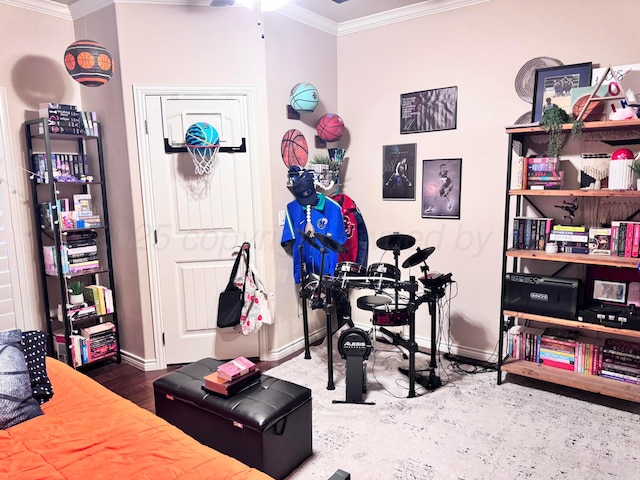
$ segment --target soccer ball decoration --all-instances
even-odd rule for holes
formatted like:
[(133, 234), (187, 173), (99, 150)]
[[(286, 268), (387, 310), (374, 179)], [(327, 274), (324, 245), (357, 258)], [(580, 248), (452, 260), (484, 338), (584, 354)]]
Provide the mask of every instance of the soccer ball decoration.
[(103, 85), (111, 79), (114, 71), (114, 64), (112, 56), (106, 48), (101, 44), (95, 41), (86, 39), (76, 41), (69, 45), (66, 50), (64, 56), (64, 63), (67, 71), (74, 80), (86, 86), (90, 86), (94, 87)]

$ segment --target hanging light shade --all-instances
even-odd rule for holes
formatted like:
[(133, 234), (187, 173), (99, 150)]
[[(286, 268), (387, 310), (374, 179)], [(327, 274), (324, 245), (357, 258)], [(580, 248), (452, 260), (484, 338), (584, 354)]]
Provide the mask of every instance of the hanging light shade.
[(100, 86), (105, 84), (111, 79), (114, 69), (114, 65), (112, 57), (108, 50), (101, 44), (95, 41), (86, 39), (76, 41), (69, 45), (66, 50), (64, 56), (64, 63), (67, 71), (73, 79), (82, 84), (88, 86)]

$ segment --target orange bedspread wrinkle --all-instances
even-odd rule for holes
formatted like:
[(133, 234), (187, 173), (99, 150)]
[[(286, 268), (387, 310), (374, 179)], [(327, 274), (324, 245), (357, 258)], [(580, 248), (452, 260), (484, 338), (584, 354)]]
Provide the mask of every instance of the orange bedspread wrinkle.
[(265, 474), (249, 467), (236, 460), (199, 443), (162, 419), (115, 394), (96, 382), (55, 359), (47, 358), (47, 368), (55, 393), (52, 399), (42, 406), (45, 414), (0, 432), (0, 478), (15, 480), (63, 480), (78, 479), (105, 480), (150, 479), (207, 480), (211, 479), (262, 480), (272, 478)]

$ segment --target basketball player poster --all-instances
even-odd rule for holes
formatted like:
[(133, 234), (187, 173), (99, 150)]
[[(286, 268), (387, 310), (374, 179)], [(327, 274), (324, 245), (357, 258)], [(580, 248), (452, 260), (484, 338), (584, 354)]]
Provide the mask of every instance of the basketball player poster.
[(383, 162), (382, 183), (383, 199), (404, 200), (415, 200), (416, 152), (416, 144), (404, 144), (400, 145), (393, 145), (383, 146)]
[(460, 213), (461, 181), (461, 167), (462, 159), (452, 159), (423, 160), (423, 167), (422, 218), (460, 219)]
[(401, 94), (401, 117), (400, 134), (406, 134), (433, 131), (456, 129), (457, 119), (457, 86), (409, 93)]

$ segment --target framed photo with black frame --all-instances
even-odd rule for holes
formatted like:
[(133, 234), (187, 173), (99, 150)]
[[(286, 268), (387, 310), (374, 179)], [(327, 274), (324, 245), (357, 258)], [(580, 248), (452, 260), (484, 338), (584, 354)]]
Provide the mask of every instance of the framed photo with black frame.
[(461, 170), (462, 158), (446, 159), (423, 160), (422, 195), (422, 218), (460, 219), (461, 179)]
[(600, 301), (608, 303), (625, 304), (627, 303), (627, 283), (624, 282), (594, 279), (593, 288), (593, 300)]
[(401, 94), (401, 108), (400, 133), (405, 134), (456, 129), (457, 125), (457, 106), (458, 86), (448, 87)]
[(577, 64), (537, 69), (535, 73), (535, 82), (532, 113), (532, 122), (539, 122), (542, 118), (544, 111), (550, 108), (555, 104), (566, 112), (571, 116), (571, 90), (575, 87), (585, 87), (591, 85), (592, 66), (591, 62)]
[(415, 200), (416, 168), (416, 144), (383, 145), (383, 159), (382, 186), (383, 200)]

